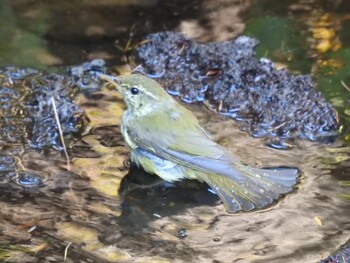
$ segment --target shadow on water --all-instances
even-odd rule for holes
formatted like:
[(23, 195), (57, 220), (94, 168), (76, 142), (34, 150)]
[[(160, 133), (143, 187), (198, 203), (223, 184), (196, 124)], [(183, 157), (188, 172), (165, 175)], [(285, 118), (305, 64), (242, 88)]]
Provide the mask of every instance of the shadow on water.
[[(148, 174), (140, 168), (135, 167), (131, 167), (130, 171), (122, 180), (119, 190), (119, 194), (123, 201), (122, 205), (123, 211), (118, 221), (126, 233), (132, 233), (138, 230), (139, 231), (148, 226), (150, 222), (160, 218), (183, 213), (186, 210), (203, 205), (214, 206), (219, 204), (219, 199), (215, 194), (208, 192), (208, 185), (193, 181), (184, 181), (173, 183), (163, 181), (157, 176)], [(183, 231), (179, 228), (178, 236), (184, 235)]]
[[(39, 262), (62, 261), (67, 248), (67, 262), (83, 262), (88, 258), (94, 262), (113, 262), (133, 260), (158, 260), (186, 262), (215, 260), (223, 262), (233, 262), (241, 259), (250, 262), (317, 261), (322, 253), (329, 253), (348, 238), (348, 214), (349, 202), (341, 197), (350, 190), (339, 183), (347, 178), (348, 162), (348, 148), (340, 141), (328, 146), (304, 141), (296, 141), (293, 149), (284, 151), (267, 148), (264, 144), (264, 139), (254, 139), (241, 132), (231, 119), (224, 119), (208, 110), (202, 105), (189, 105), (190, 109), (195, 112), (203, 125), (212, 134), (213, 138), (228, 149), (241, 160), (249, 165), (274, 167), (288, 164), (297, 167), (303, 172), (298, 189), (267, 209), (245, 213), (227, 214), (217, 197), (207, 191), (207, 186), (197, 182), (187, 181), (172, 184), (158, 181), (157, 177), (151, 176), (134, 167), (129, 171), (125, 166), (129, 154), (120, 134), (119, 125), (124, 106), (117, 93), (104, 90), (91, 96), (80, 96), (77, 100), (90, 119), (90, 131), (72, 145), (70, 155), (72, 159), (71, 170), (67, 170), (65, 160), (58, 151), (37, 152), (27, 147), (16, 151), (10, 147), (4, 148), (3, 155), (19, 157), (14, 167), (8, 158), (3, 158), (3, 164), (9, 171), (3, 173), (0, 199), (2, 234), (4, 248), (16, 250), (17, 261), (12, 253), (9, 258), (15, 262)], [(18, 176), (18, 172), (37, 175), (33, 177)], [(40, 184), (36, 185), (36, 178), (40, 178)]]
[[(209, 192), (206, 185), (191, 181), (167, 183), (133, 166), (130, 171), (125, 166), (129, 153), (120, 135), (120, 119), (124, 106), (118, 94), (106, 90), (92, 95), (77, 95), (76, 102), (86, 113), (90, 121), (87, 132), (71, 143), (69, 152), (72, 163), (69, 171), (63, 154), (54, 150), (33, 150), (26, 143), (26, 133), (15, 129), (2, 141), (0, 161), (0, 258), (12, 262), (64, 262), (98, 262), (315, 262), (331, 254), (349, 239), (349, 169), (350, 165), (348, 140), (346, 136), (329, 145), (296, 140), (292, 149), (283, 151), (266, 147), (264, 138), (254, 139), (241, 132), (233, 121), (216, 115), (201, 105), (189, 105), (213, 138), (245, 163), (261, 167), (290, 166), (297, 167), (303, 172), (297, 189), (267, 209), (245, 213), (227, 214), (217, 197)], [(283, 43), (281, 36), (277, 52), (268, 52), (271, 25), (288, 20), (276, 33), (297, 32), (301, 28), (287, 27), (300, 17), (305, 18), (310, 6), (322, 13), (323, 6), (311, 1), (305, 4), (293, 1), (264, 1), (239, 5), (233, 1), (202, 1), (131, 1), (131, 5), (123, 1), (105, 1), (97, 7), (94, 1), (53, 4), (49, 10), (46, 1), (2, 1), (0, 10), (1, 18), (8, 22), (6, 27), (1, 26), (0, 34), (12, 39), (8, 32), (15, 31), (22, 40), (12, 46), (11, 41), (1, 43), (1, 64), (27, 65), (35, 60), (36, 65), (62, 65), (102, 56), (118, 64), (125, 62), (115, 47), (114, 39), (119, 38), (119, 44), (124, 48), (132, 30), (136, 36), (159, 30), (178, 30), (200, 41), (228, 39), (243, 31), (245, 21), (237, 14), (248, 8), (247, 33), (255, 35), (254, 13), (264, 24), (258, 27), (262, 44), (262, 53), (296, 70), (322, 73), (320, 60), (330, 62), (346, 53), (350, 42), (343, 42), (344, 48), (319, 54), (318, 40), (307, 45), (303, 42), (306, 31), (294, 41)], [(348, 92), (339, 86), (339, 78), (345, 81), (349, 67), (345, 63), (343, 68), (338, 68), (334, 75), (319, 75), (321, 87), (347, 120)], [(328, 10), (349, 14), (350, 7), (343, 1), (337, 1), (338, 5), (323, 0), (331, 6)], [(19, 142), (10, 142), (19, 133), (25, 137)], [(3, 90), (1, 100), (5, 102), (7, 93)], [(309, 58), (304, 63), (302, 57)], [(343, 32), (340, 26), (337, 32)], [(286, 20), (279, 20), (282, 15)], [(27, 22), (34, 18), (34, 23)], [(10, 91), (17, 96), (17, 91)]]
[[(216, 260), (223, 262), (233, 262), (243, 260), (250, 262), (280, 262), (284, 260), (289, 262), (316, 261), (321, 258), (320, 253), (329, 253), (349, 236), (348, 213), (349, 203), (340, 196), (348, 191), (338, 183), (347, 177), (335, 177), (337, 166), (347, 167), (348, 160), (341, 159), (348, 149), (339, 142), (329, 146), (303, 141), (297, 142), (292, 150), (280, 151), (265, 147), (263, 139), (253, 139), (240, 132), (232, 120), (225, 120), (209, 111), (202, 105), (193, 105), (189, 108), (196, 113), (206, 129), (211, 132), (215, 140), (229, 149), (244, 162), (256, 166), (279, 166), (287, 164), (301, 168), (303, 174), (298, 189), (268, 209), (246, 213), (228, 214), (215, 196), (208, 192), (206, 186), (197, 182), (187, 181), (174, 184), (166, 183), (134, 167), (129, 172), (125, 165), (128, 159), (128, 154), (119, 132), (118, 119), (107, 110), (118, 112), (117, 108), (108, 108), (108, 104), (123, 108), (122, 102), (115, 103), (115, 94), (96, 95), (80, 103), (89, 115), (93, 128), (74, 147), (72, 153), (72, 173), (66, 170), (64, 160), (57, 152), (51, 152), (47, 155), (28, 150), (20, 157), (26, 169), (41, 173), (43, 185), (32, 191), (24, 191), (16, 184), (3, 195), (1, 211), (7, 240), (14, 238), (17, 242), (44, 243), (45, 247), (32, 256), (27, 250), (23, 255), (31, 255), (33, 262), (44, 262), (51, 258), (60, 259), (69, 243), (68, 263), (90, 258), (95, 262), (138, 260), (161, 260), (185, 262)], [(98, 111), (105, 116), (113, 126), (107, 126), (107, 119), (101, 118)], [(33, 224), (37, 228), (28, 233)]]

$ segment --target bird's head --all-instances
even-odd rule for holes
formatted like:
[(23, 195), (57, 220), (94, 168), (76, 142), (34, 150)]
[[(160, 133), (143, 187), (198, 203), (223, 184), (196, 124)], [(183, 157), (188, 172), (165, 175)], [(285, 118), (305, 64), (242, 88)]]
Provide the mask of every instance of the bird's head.
[(156, 108), (168, 104), (172, 104), (173, 100), (169, 94), (154, 80), (150, 78), (140, 74), (133, 74), (122, 76), (115, 77), (110, 75), (100, 74), (100, 78), (106, 81), (110, 84), (116, 87), (117, 90), (122, 94), (127, 106), (128, 110), (136, 112), (148, 112), (150, 108)]

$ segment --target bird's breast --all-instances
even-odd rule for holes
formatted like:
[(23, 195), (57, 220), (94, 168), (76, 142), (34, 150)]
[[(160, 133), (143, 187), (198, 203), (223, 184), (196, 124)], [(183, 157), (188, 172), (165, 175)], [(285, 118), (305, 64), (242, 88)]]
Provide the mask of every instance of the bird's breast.
[(122, 122), (121, 127), (121, 133), (124, 139), (124, 140), (131, 149), (135, 149), (137, 148), (137, 144), (134, 141), (132, 135), (132, 127), (127, 124), (129, 123)]

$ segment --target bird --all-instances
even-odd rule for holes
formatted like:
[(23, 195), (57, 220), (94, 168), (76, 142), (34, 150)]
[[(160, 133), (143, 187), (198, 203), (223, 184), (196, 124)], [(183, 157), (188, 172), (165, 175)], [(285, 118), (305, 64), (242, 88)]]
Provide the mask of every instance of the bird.
[(200, 126), (199, 121), (193, 112), (182, 105), (166, 92), (164, 88), (155, 80), (141, 74), (132, 74), (120, 76), (114, 76), (100, 73), (99, 77), (109, 85), (115, 87), (122, 95), (126, 105), (126, 109), (122, 116), (121, 127), (121, 133), (131, 151), (131, 162), (141, 167), (147, 172), (157, 175), (166, 181), (172, 182), (187, 179), (193, 179), (206, 183), (221, 199), (228, 213), (234, 213), (240, 211), (248, 211), (269, 206), (282, 195), (292, 191), (295, 187), (300, 173), (298, 168), (274, 168), (264, 169), (248, 166), (243, 164), (223, 147), (214, 141), (206, 130)]

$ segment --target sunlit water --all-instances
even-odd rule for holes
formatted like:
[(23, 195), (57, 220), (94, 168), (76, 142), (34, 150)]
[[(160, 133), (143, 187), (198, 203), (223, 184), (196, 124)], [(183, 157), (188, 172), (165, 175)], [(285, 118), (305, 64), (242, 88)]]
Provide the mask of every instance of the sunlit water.
[[(238, 129), (238, 125), (231, 120), (217, 115), (201, 105), (189, 105), (215, 140), (224, 146), (243, 162), (252, 166), (265, 167), (285, 166), (298, 167), (302, 173), (296, 189), (265, 210), (233, 214), (227, 214), (219, 199), (207, 190), (207, 186), (190, 181), (174, 184), (158, 182), (155, 178), (133, 167), (128, 175), (127, 161), (129, 152), (121, 137), (119, 129), (121, 115), (124, 107), (120, 97), (112, 92), (106, 91), (98, 95), (86, 97), (80, 95), (76, 100), (87, 113), (91, 121), (90, 128), (82, 138), (73, 145), (69, 152), (72, 161), (68, 172), (64, 156), (53, 150), (48, 153), (35, 151), (24, 145), (3, 145), (1, 155), (13, 156), (16, 164), (9, 176), (1, 180), (0, 192), (1, 255), (7, 255), (15, 262), (62, 262), (65, 256), (67, 262), (254, 262), (316, 262), (332, 253), (350, 239), (349, 208), (349, 188), (342, 183), (348, 181), (350, 172), (349, 149), (341, 139), (328, 145), (303, 141), (295, 141), (291, 150), (277, 150), (266, 147), (264, 139), (254, 139)], [(179, 28), (186, 33), (199, 33), (195, 37), (201, 40), (224, 39), (233, 36), (236, 31), (228, 30), (224, 22), (217, 21), (218, 27), (209, 35), (190, 29), (194, 26), (201, 28), (199, 23), (189, 20), (182, 23)], [(20, 179), (23, 172), (35, 174), (41, 178), (43, 186), (22, 188)], [(225, 14), (234, 9), (218, 9)]]
[[(13, 237), (20, 240), (30, 240), (29, 245), (46, 243), (46, 249), (38, 253), (32, 261), (61, 257), (66, 246), (73, 241), (67, 256), (73, 262), (80, 258), (95, 258), (92, 262), (100, 262), (120, 260), (165, 260), (172, 262), (256, 262), (314, 262), (328, 255), (349, 238), (348, 201), (341, 196), (349, 190), (340, 185), (340, 181), (347, 178), (347, 161), (338, 162), (349, 148), (335, 146), (341, 143), (326, 146), (307, 142), (296, 142), (292, 150), (276, 150), (263, 146), (265, 141), (251, 138), (239, 130), (232, 120), (224, 120), (202, 106), (191, 106), (215, 140), (222, 144), (241, 160), (250, 165), (263, 167), (286, 166), (298, 167), (302, 173), (297, 189), (270, 207), (264, 210), (233, 214), (227, 214), (219, 200), (202, 185), (189, 182), (175, 186), (170, 184), (153, 185), (144, 182), (137, 187), (137, 183), (122, 183), (130, 188), (120, 196), (117, 191), (121, 180), (128, 170), (123, 163), (129, 154), (120, 136), (118, 127), (123, 106), (121, 101), (108, 92), (104, 97), (98, 96), (98, 101), (82, 99), (80, 103), (90, 115), (93, 128), (71, 152), (72, 157), (71, 172), (67, 172), (64, 158), (54, 153), (47, 155), (28, 150), (20, 156), (25, 169), (42, 175), (43, 185), (40, 189), (23, 191), (18, 189), (2, 190), (1, 201), (1, 213), (6, 231), (6, 238)], [(144, 172), (133, 169), (138, 176), (148, 177)], [(26, 231), (33, 225), (38, 227), (30, 233)], [(340, 166), (343, 176), (338, 174)]]

